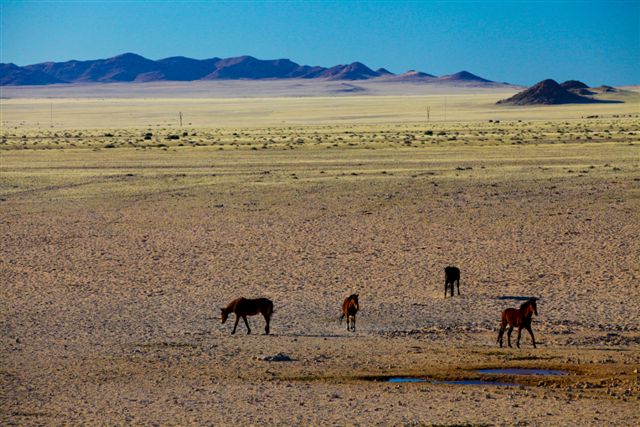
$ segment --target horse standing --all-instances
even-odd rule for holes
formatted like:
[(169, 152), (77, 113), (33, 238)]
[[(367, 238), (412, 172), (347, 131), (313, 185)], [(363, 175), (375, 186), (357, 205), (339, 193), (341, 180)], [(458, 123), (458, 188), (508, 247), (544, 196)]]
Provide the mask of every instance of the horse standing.
[(251, 332), (246, 316), (256, 315), (261, 312), (266, 322), (265, 334), (269, 335), (269, 326), (271, 317), (273, 313), (273, 302), (266, 298), (250, 299), (240, 297), (234, 300), (228, 304), (225, 308), (221, 308), (221, 323), (224, 324), (227, 319), (229, 314), (233, 312), (236, 317), (232, 334), (235, 334), (239, 319), (242, 318), (247, 328), (247, 334), (250, 334)]
[(520, 344), (521, 331), (523, 328), (528, 331), (532, 339), (533, 347), (536, 348), (535, 339), (531, 328), (532, 314), (538, 315), (537, 311), (536, 298), (531, 298), (521, 305), (519, 309), (510, 308), (503, 311), (501, 318), (501, 326), (499, 332), (497, 341), (502, 348), (503, 340), (503, 335), (508, 323), (509, 327), (507, 334), (509, 347), (511, 347), (511, 334), (514, 328), (518, 326), (517, 347), (520, 348), (519, 342)]
[(460, 295), (460, 291), (459, 287), (460, 283), (460, 271), (457, 267), (451, 266), (447, 266), (449, 267), (445, 267), (445, 292), (444, 297), (446, 298), (448, 289), (450, 284), (451, 293), (451, 297), (455, 296), (454, 295), (454, 284), (457, 283), (458, 296)]
[[(347, 331), (355, 331), (356, 323), (356, 314), (359, 309), (358, 296), (357, 294), (352, 294), (343, 301), (342, 308), (342, 315), (340, 319), (340, 324), (346, 315), (347, 321)], [(351, 322), (352, 328), (350, 328), (350, 320)]]

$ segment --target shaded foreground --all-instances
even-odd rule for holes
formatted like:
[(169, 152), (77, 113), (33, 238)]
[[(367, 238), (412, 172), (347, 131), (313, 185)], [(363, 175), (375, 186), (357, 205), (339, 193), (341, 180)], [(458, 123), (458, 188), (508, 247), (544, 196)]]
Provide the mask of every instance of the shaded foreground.
[[(3, 424), (118, 424), (128, 422), (151, 424), (430, 424), (625, 425), (638, 416), (640, 344), (639, 237), (638, 120), (619, 120), (611, 139), (600, 128), (598, 140), (550, 138), (516, 144), (482, 140), (443, 140), (441, 144), (405, 144), (402, 127), (377, 149), (363, 149), (336, 138), (327, 147), (292, 149), (285, 142), (263, 150), (171, 145), (153, 149), (126, 148), (126, 137), (112, 149), (96, 149), (92, 137), (75, 139), (62, 150), (11, 149), (2, 151), (0, 191), (1, 256), (1, 415)], [(270, 336), (235, 334), (218, 320), (219, 307), (238, 296), (271, 298), (275, 306)], [(500, 312), (529, 296), (540, 297), (533, 327), (540, 348), (533, 350), (527, 335), (522, 335), (521, 350), (496, 348)], [(518, 387), (462, 386), (434, 383), (391, 384), (381, 380), (390, 377), (421, 377), (438, 381), (486, 380), (523, 384)], [(487, 376), (475, 370), (501, 367), (565, 370), (570, 374), (554, 377)], [(341, 300), (352, 292), (360, 295), (357, 332), (351, 334), (338, 324)], [(461, 296), (443, 299), (443, 266), (456, 265), (462, 269)], [(290, 362), (264, 362), (262, 355), (288, 354)], [(262, 331), (262, 317), (248, 318), (253, 331)], [(6, 147), (22, 145), (9, 137)]]

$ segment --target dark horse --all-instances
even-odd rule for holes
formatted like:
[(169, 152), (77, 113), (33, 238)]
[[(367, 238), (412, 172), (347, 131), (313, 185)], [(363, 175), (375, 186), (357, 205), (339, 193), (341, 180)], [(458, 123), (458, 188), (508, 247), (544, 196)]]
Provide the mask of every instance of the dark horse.
[(531, 336), (534, 349), (536, 348), (535, 339), (531, 328), (532, 314), (538, 315), (537, 311), (536, 298), (531, 298), (521, 305), (519, 309), (510, 308), (503, 311), (501, 319), (501, 324), (497, 341), (502, 348), (503, 341), (503, 337), (507, 324), (509, 324), (509, 328), (507, 332), (508, 342), (509, 347), (511, 347), (511, 334), (515, 326), (518, 328), (517, 347), (520, 348), (520, 344), (521, 331), (523, 328), (527, 330)]
[[(358, 298), (358, 294), (352, 294), (343, 301), (342, 308), (342, 315), (340, 319), (340, 324), (346, 315), (347, 318), (347, 330), (351, 331), (355, 331), (356, 319), (356, 314), (359, 308)], [(350, 328), (350, 319), (351, 321), (352, 328)]]
[(246, 316), (256, 315), (260, 313), (264, 316), (266, 323), (265, 330), (265, 334), (269, 335), (269, 325), (273, 310), (273, 302), (265, 298), (252, 299), (238, 298), (229, 303), (225, 308), (221, 308), (221, 321), (223, 325), (227, 319), (229, 314), (233, 312), (236, 316), (235, 322), (232, 334), (235, 334), (237, 326), (241, 317), (244, 321), (246, 325), (248, 335), (251, 331)]
[(446, 298), (449, 284), (451, 288), (451, 296), (454, 297), (454, 284), (457, 283), (458, 296), (460, 295), (460, 291), (459, 287), (460, 283), (460, 271), (457, 267), (451, 266), (447, 266), (449, 267), (445, 267), (445, 292), (444, 297)]

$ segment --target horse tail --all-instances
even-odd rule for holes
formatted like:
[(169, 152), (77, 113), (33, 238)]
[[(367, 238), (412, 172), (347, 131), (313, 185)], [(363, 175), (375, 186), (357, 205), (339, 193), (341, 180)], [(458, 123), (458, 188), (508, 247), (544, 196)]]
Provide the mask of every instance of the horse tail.
[(343, 312), (339, 319), (339, 324), (341, 325), (343, 320), (345, 316), (345, 313)]

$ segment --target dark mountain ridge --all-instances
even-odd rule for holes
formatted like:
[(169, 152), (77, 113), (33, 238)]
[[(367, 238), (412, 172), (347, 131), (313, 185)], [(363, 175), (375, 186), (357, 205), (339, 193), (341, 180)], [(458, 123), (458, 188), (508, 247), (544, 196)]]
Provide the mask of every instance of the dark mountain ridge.
[[(546, 79), (520, 92), (509, 98), (497, 102), (497, 104), (522, 106), (527, 105), (545, 105), (568, 104), (603, 103), (615, 102), (617, 101), (600, 100), (583, 96), (568, 90), (554, 80), (550, 79)], [(576, 88), (580, 82), (568, 81), (565, 86)]]
[[(374, 70), (359, 62), (328, 67), (300, 65), (288, 59), (262, 60), (249, 56), (243, 56), (227, 58), (212, 58), (201, 60), (178, 56), (154, 61), (133, 53), (126, 53), (112, 58), (82, 61), (74, 60), (62, 62), (45, 62), (21, 67), (14, 64), (0, 64), (0, 85), (43, 85), (65, 83), (89, 83), (176, 81), (213, 80), (224, 79), (233, 80), (246, 79), (250, 80), (299, 78), (307, 79), (342, 80), (350, 81), (383, 78), (391, 80), (425, 82), (436, 80), (436, 76), (420, 72), (412, 72), (396, 75), (383, 68)], [(492, 83), (467, 72), (462, 72), (442, 77), (442, 81), (459, 82), (472, 80), (481, 83)]]

